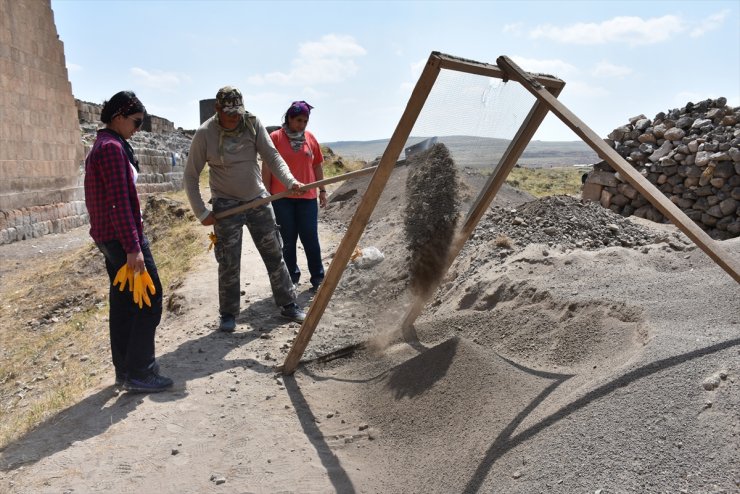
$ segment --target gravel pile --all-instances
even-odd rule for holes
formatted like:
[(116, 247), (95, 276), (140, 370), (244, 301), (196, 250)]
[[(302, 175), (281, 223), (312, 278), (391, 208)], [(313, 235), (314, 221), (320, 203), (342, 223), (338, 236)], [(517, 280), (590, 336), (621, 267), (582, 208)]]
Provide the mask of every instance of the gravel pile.
[[(520, 250), (528, 244), (541, 243), (554, 247), (558, 245), (567, 250), (576, 248), (590, 250), (616, 246), (634, 248), (666, 240), (666, 234), (639, 225), (593, 202), (582, 202), (578, 199), (568, 196), (550, 196), (527, 203), (516, 209), (491, 208), (481, 221), (463, 251), (465, 255), (472, 255), (482, 245), (491, 242), (503, 253)], [(688, 242), (682, 234), (672, 234), (670, 239), (678, 248)]]

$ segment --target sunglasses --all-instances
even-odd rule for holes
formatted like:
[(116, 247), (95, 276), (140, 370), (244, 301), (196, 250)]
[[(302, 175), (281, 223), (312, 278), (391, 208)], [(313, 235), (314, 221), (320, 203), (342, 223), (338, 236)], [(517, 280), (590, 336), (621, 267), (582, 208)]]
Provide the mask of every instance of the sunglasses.
[(140, 128), (143, 123), (144, 119), (142, 118), (133, 118), (130, 116), (126, 116), (126, 118), (130, 118), (132, 119), (136, 129)]

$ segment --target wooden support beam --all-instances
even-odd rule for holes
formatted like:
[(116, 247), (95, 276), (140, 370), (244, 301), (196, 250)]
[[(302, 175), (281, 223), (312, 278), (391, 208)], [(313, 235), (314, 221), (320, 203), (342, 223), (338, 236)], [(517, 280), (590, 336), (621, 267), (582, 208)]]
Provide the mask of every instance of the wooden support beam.
[(583, 122), (547, 91), (544, 86), (520, 68), (507, 57), (502, 56), (497, 59), (497, 64), (507, 73), (510, 78), (519, 82), (542, 102), (597, 153), (601, 157), (609, 163), (614, 169), (672, 222), (736, 281), (740, 284), (740, 267), (737, 260), (732, 258), (724, 249), (686, 215), (661, 192), (635, 169), (620, 155)]
[[(242, 205), (214, 214), (216, 219), (221, 219), (258, 206), (270, 202), (286, 197), (290, 197), (293, 193), (289, 190), (276, 194), (254, 200)], [(304, 185), (298, 190), (305, 191), (325, 185), (342, 181), (374, 173), (378, 166), (374, 166), (321, 180)]]
[(440, 60), (438, 54), (432, 53), (412, 93), (405, 109), (361, 201), (335, 254), (298, 334), (291, 347), (281, 370), (285, 374), (293, 374), (316, 328), (364, 230), (405, 144), (440, 71)]
[[(445, 69), (502, 79), (506, 82), (508, 78), (507, 74), (496, 65), (489, 64), (466, 59), (436, 52), (440, 60), (440, 68)], [(538, 74), (534, 75), (530, 74), (532, 78), (540, 83), (547, 88), (559, 91), (564, 87), (565, 82), (555, 77), (551, 76)]]

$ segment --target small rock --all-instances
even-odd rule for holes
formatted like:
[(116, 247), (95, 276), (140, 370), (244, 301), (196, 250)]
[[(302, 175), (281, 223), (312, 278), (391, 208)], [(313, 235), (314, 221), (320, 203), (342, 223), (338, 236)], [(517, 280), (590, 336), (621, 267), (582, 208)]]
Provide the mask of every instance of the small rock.
[(720, 379), (719, 375), (712, 375), (704, 380), (702, 385), (705, 390), (710, 391), (716, 389), (720, 384)]
[(514, 479), (518, 479), (523, 476), (521, 472), (517, 470), (512, 475), (512, 476)]
[(174, 448), (171, 451), (171, 455), (174, 455), (172, 456), (179, 454), (180, 451), (178, 449)]

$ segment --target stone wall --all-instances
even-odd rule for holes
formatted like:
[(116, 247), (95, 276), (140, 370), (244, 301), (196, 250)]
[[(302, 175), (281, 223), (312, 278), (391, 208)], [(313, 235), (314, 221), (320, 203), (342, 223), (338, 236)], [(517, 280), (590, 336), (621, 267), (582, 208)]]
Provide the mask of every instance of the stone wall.
[[(33, 238), (50, 233), (58, 233), (87, 224), (89, 220), (84, 202), (84, 159), (89, 149), (100, 115), (101, 105), (75, 100), (67, 74), (63, 44), (58, 37), (49, 0), (0, 0), (0, 244)], [(141, 171), (137, 185), (140, 195), (182, 189), (182, 146), (167, 149), (166, 145), (153, 146), (149, 143), (156, 140), (177, 143), (178, 139), (162, 135), (173, 136), (174, 123), (150, 114), (143, 125), (145, 132), (137, 133), (131, 142), (139, 159)], [(81, 128), (92, 135), (92, 139), (81, 132)]]
[(61, 231), (73, 225), (83, 224), (86, 220), (78, 163), (83, 156), (76, 108), (67, 74), (63, 44), (58, 37), (49, 0), (0, 0), (0, 114), (0, 243), (38, 236), (49, 231)]
[[(77, 108), (78, 118), (80, 123), (95, 123), (101, 125), (100, 116), (102, 109), (102, 104), (87, 102), (75, 99)], [(156, 133), (164, 133), (175, 131), (174, 123), (166, 119), (150, 114), (146, 114), (146, 118), (142, 125), (141, 130)]]
[[(688, 104), (682, 108), (659, 113), (653, 120), (641, 115), (629, 119), (629, 123), (614, 130), (605, 141), (612, 147), (688, 216), (716, 240), (740, 236), (740, 107), (728, 107), (725, 97)], [(633, 215), (659, 222), (668, 220), (604, 161), (595, 165), (584, 185), (582, 195), (584, 199), (599, 201), (603, 206), (625, 216)]]
[[(130, 141), (139, 162), (139, 173), (137, 178), (136, 187), (140, 196), (182, 189), (183, 184), (184, 161), (181, 157), (173, 167), (173, 151), (144, 147), (138, 138), (138, 132)], [(92, 142), (85, 145), (85, 154), (89, 152), (92, 146)], [(140, 198), (143, 204), (144, 198)]]

